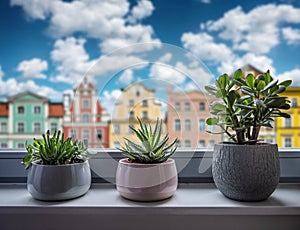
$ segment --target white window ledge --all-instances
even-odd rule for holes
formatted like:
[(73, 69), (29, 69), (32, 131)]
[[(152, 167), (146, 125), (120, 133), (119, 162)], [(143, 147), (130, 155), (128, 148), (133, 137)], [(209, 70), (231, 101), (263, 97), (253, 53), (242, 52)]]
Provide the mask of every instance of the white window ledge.
[(45, 202), (34, 200), (28, 193), (24, 184), (0, 184), (0, 230), (13, 229), (73, 229), (165, 229), (205, 229), (273, 229), (295, 229), (300, 230), (300, 184), (290, 184), (286, 183), (280, 184), (276, 190), (268, 200), (260, 202), (239, 202), (225, 198), (215, 187), (213, 183), (203, 183), (201, 184), (180, 184), (178, 189), (172, 198), (158, 202), (145, 203), (131, 201), (121, 198), (113, 185), (109, 184), (93, 184), (89, 192), (82, 197), (72, 200), (60, 202)]

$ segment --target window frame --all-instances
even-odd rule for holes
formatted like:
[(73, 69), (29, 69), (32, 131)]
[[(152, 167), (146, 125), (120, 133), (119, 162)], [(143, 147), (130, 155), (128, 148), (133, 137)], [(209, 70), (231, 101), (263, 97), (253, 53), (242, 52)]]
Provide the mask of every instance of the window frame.
[[(19, 121), (18, 123), (17, 121), (16, 127), (17, 125), (16, 129), (16, 133), (23, 133), (21, 134), (25, 133), (26, 127), (25, 126), (25, 122)], [(20, 128), (19, 128), (22, 124), (23, 126), (23, 131), (20, 131)]]
[[(33, 114), (36, 115), (40, 115), (41, 113), (41, 106), (37, 105), (34, 105), (33, 108)], [(36, 109), (39, 109), (37, 112)]]
[[(198, 149), (190, 148), (178, 148), (172, 158), (175, 160), (178, 172), (178, 177), (179, 183), (213, 183), (212, 173), (210, 166), (205, 172), (200, 172), (199, 168), (201, 161), (212, 161), (212, 148), (196, 148)], [(89, 152), (91, 152), (91, 158), (89, 161), (91, 168), (94, 173), (92, 175), (92, 183), (114, 183), (115, 179), (115, 174), (117, 166), (117, 162), (124, 157), (120, 151), (116, 149), (89, 148)], [(27, 172), (24, 168), (24, 165), (20, 164), (26, 153), (25, 149), (0, 149), (0, 183), (26, 183)], [(300, 183), (300, 169), (298, 166), (300, 162), (300, 148), (294, 148), (288, 149), (280, 148), (279, 152), (281, 168), (280, 183)], [(99, 175), (95, 172), (100, 172), (104, 174)]]

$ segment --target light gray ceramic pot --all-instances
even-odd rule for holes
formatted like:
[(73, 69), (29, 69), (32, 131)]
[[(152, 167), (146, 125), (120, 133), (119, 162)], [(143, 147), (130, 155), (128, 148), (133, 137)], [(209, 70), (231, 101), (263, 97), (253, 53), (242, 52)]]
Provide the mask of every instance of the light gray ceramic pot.
[(213, 153), (212, 172), (214, 181), (218, 189), (227, 197), (235, 200), (246, 201), (259, 201), (267, 199), (274, 191), (279, 182), (280, 172), (280, 168), (278, 148), (276, 144), (245, 145), (225, 144), (215, 144)]
[(47, 201), (55, 201), (72, 199), (84, 195), (89, 190), (91, 183), (91, 174), (90, 167), (88, 161), (83, 162), (85, 163), (80, 163), (61, 165), (43, 165), (35, 163), (29, 168), (27, 180), (27, 190), (35, 199)]
[(120, 195), (128, 199), (138, 201), (156, 201), (166, 199), (172, 196), (175, 192), (177, 188), (178, 182), (177, 171), (174, 159), (168, 159), (166, 162), (154, 164), (148, 164), (134, 163), (130, 162), (126, 159), (121, 159), (118, 164), (116, 175), (116, 187)]

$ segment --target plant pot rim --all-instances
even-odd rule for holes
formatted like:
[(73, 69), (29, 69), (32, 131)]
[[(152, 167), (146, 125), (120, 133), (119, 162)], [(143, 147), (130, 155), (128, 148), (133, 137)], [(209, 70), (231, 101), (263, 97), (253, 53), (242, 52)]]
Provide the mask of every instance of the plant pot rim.
[(273, 143), (261, 142), (258, 144), (253, 145), (249, 144), (245, 144), (225, 143), (219, 142), (221, 143), (215, 143), (215, 146), (226, 146), (235, 147), (233, 146), (237, 147), (237, 146), (239, 147), (243, 146), (251, 148), (262, 146), (266, 147), (267, 146), (276, 146), (277, 148), (277, 143)]
[(119, 162), (120, 163), (124, 164), (125, 165), (129, 165), (133, 166), (137, 165), (141, 165), (154, 166), (164, 164), (173, 164), (175, 162), (174, 159), (170, 158), (163, 162), (159, 163), (143, 163), (131, 162), (127, 159), (129, 158), (122, 158), (124, 159), (120, 159)]
[(70, 167), (74, 165), (83, 164), (88, 162), (88, 160), (82, 161), (84, 162), (79, 162), (67, 164), (53, 165), (48, 165), (37, 163), (41, 160), (35, 160), (37, 161), (33, 161), (32, 164), (32, 165), (46, 167)]

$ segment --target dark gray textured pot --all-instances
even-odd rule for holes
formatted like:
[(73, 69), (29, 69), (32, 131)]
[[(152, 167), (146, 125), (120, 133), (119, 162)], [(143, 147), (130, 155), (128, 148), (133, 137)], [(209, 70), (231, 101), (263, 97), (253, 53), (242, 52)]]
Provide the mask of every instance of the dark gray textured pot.
[(280, 168), (278, 148), (276, 144), (245, 145), (225, 144), (215, 144), (213, 153), (212, 172), (214, 181), (218, 189), (227, 197), (235, 200), (246, 201), (259, 201), (267, 199), (274, 191), (279, 182), (280, 172)]
[(35, 199), (47, 201), (55, 201), (72, 199), (84, 195), (89, 190), (91, 183), (91, 173), (89, 163), (90, 162), (86, 161), (82, 163), (67, 164), (65, 165), (44, 165), (33, 163), (28, 172), (27, 183), (27, 190)]

